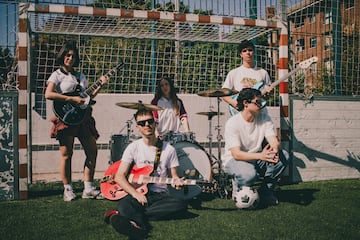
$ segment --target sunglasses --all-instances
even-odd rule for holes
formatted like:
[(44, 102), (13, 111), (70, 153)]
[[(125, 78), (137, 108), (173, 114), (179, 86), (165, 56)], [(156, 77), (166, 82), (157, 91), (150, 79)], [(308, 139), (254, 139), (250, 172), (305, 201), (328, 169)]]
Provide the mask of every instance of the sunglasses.
[(152, 118), (151, 118), (149, 119), (148, 119), (136, 122), (137, 124), (138, 125), (144, 127), (146, 124), (147, 121), (150, 126), (152, 124), (156, 121)]
[(254, 102), (250, 101), (249, 103), (255, 104), (255, 105), (261, 109), (266, 106), (262, 103), (264, 102), (260, 100), (258, 100)]

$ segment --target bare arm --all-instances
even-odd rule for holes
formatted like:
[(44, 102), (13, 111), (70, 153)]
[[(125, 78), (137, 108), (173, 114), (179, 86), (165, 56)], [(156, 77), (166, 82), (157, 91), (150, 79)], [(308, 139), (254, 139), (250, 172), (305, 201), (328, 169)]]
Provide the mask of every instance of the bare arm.
[(222, 98), (225, 102), (229, 104), (236, 109), (238, 108), (237, 104), (237, 100), (232, 98), (231, 96), (224, 96), (226, 97), (222, 97)]
[(185, 184), (184, 183), (180, 178), (177, 173), (177, 168), (174, 167), (170, 169), (171, 177), (176, 180), (175, 181), (173, 185), (172, 183), (172, 187), (173, 187), (178, 190), (182, 188), (181, 187)]
[(181, 123), (185, 131), (186, 132), (190, 132), (190, 129), (188, 119), (189, 118), (185, 117), (181, 119)]
[(137, 201), (143, 205), (147, 204), (147, 200), (146, 196), (136, 191), (136, 190), (128, 181), (126, 177), (130, 169), (130, 164), (126, 162), (122, 162), (119, 167), (118, 170), (115, 175), (115, 182), (119, 184), (123, 190), (129, 194), (136, 199), (137, 199)]
[(267, 146), (263, 148), (262, 152), (252, 153), (243, 151), (238, 147), (234, 147), (230, 149), (232, 155), (235, 160), (242, 161), (254, 161), (261, 160), (273, 163), (276, 163), (278, 160), (277, 155), (277, 151), (272, 150), (272, 149), (269, 144)]
[(81, 105), (85, 103), (85, 100), (82, 98), (78, 96), (67, 96), (56, 92), (55, 89), (56, 85), (52, 82), (48, 82), (47, 87), (45, 91), (45, 98), (51, 100), (64, 101), (73, 103), (79, 105)]
[(98, 94), (101, 89), (108, 81), (109, 77), (104, 75), (100, 77), (101, 82), (102, 82), (100, 86), (96, 89), (93, 91), (92, 96), (93, 97), (94, 97)]

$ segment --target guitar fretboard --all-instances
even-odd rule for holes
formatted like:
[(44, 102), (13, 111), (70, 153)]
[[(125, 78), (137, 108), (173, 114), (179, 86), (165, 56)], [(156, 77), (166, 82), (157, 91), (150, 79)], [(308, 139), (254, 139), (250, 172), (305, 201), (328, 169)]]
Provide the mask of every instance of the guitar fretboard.
[[(134, 179), (135, 175), (134, 174), (130, 174), (128, 180), (131, 184), (132, 183), (142, 184), (155, 183), (172, 184), (176, 182), (176, 179), (172, 178), (166, 178), (150, 176), (141, 175), (140, 174), (136, 180)], [(197, 185), (198, 182), (195, 180), (191, 179), (190, 179), (183, 180), (184, 184), (187, 185)]]
[[(101, 79), (99, 79), (93, 83), (90, 87), (88, 87), (85, 91), (87, 95), (91, 96), (91, 95), (94, 91), (95, 90), (99, 87), (100, 87), (102, 83)], [(109, 77), (115, 74), (117, 70), (123, 66), (124, 64), (125, 63), (120, 63), (118, 64), (107, 72), (107, 73), (104, 75)]]

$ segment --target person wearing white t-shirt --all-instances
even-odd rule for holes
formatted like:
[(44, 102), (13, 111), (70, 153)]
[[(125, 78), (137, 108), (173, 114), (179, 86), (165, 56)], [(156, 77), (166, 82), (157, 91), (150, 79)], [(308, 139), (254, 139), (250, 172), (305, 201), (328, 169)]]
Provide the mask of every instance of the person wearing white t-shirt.
[[(75, 125), (69, 125), (55, 115), (50, 120), (52, 124), (50, 132), (51, 138), (55, 138), (59, 141), (60, 159), (60, 173), (64, 188), (63, 200), (68, 202), (73, 200), (77, 197), (73, 190), (72, 183), (71, 168), (75, 137), (78, 138), (84, 150), (86, 157), (84, 165), (84, 189), (82, 194), (82, 198), (103, 199), (101, 192), (94, 187), (94, 176), (98, 151), (96, 141), (100, 137), (96, 128), (95, 120), (92, 115), (92, 109), (90, 105), (85, 113), (83, 121)], [(45, 92), (45, 98), (51, 100), (70, 104), (79, 108), (86, 103), (86, 99), (79, 96), (76, 92), (83, 92), (88, 86), (88, 82), (84, 74), (76, 71), (74, 68), (78, 66), (80, 60), (78, 50), (75, 43), (69, 41), (64, 44), (56, 56), (56, 62), (61, 66), (51, 74), (47, 81), (47, 86)], [(101, 84), (89, 94), (94, 98), (101, 89), (108, 81), (108, 76), (100, 76)]]
[(158, 111), (153, 111), (154, 118), (158, 123), (157, 130), (159, 135), (161, 136), (169, 132), (179, 132), (182, 125), (184, 132), (189, 132), (190, 130), (187, 113), (184, 105), (182, 100), (178, 98), (174, 84), (172, 80), (166, 77), (162, 77), (158, 82), (155, 95), (151, 103), (152, 104), (162, 108), (164, 110)]
[[(134, 164), (138, 167), (153, 166), (154, 170), (151, 175), (157, 177), (166, 178), (170, 176), (173, 180), (172, 187), (179, 190), (184, 184), (183, 180), (178, 176), (177, 171), (179, 163), (175, 148), (167, 142), (161, 140), (155, 136), (156, 123), (153, 117), (151, 110), (141, 109), (135, 113), (134, 117), (137, 125), (136, 127), (142, 135), (142, 138), (130, 143), (126, 148), (123, 154), (121, 162), (114, 179), (128, 195), (119, 200), (117, 210), (111, 210), (105, 214), (105, 222), (110, 223), (115, 229), (119, 233), (130, 237), (130, 239), (144, 239), (149, 232), (147, 219), (164, 219), (186, 210), (187, 206), (186, 202), (171, 195), (165, 183), (154, 183), (148, 185), (148, 192), (145, 194), (138, 192), (129, 182), (127, 177)], [(155, 160), (161, 153), (158, 164), (155, 164)]]
[[(264, 194), (260, 198), (266, 205), (277, 205), (278, 201), (273, 191), (276, 183), (287, 165), (286, 160), (282, 152), (279, 148), (280, 144), (274, 130), (274, 126), (270, 117), (263, 107), (260, 91), (252, 88), (245, 88), (239, 92), (237, 100), (240, 112), (229, 119), (225, 125), (225, 151), (223, 157), (223, 162), (224, 172), (234, 176), (233, 187), (234, 192), (242, 186), (247, 186), (251, 187), (255, 182), (259, 176), (263, 178), (263, 181), (260, 194)], [(263, 147), (263, 141), (265, 137), (267, 144)]]
[[(255, 45), (250, 41), (246, 40), (239, 45), (238, 49), (240, 53), (240, 57), (242, 58), (242, 65), (236, 68), (231, 70), (227, 75), (225, 80), (222, 86), (223, 89), (227, 89), (240, 91), (244, 88), (250, 88), (259, 82), (263, 82), (267, 93), (270, 93), (274, 88), (269, 86), (271, 85), (270, 77), (267, 71), (261, 67), (257, 66), (254, 57)], [(226, 96), (222, 98), (226, 103), (230, 104), (233, 108), (238, 109), (237, 103), (236, 99), (231, 96)]]

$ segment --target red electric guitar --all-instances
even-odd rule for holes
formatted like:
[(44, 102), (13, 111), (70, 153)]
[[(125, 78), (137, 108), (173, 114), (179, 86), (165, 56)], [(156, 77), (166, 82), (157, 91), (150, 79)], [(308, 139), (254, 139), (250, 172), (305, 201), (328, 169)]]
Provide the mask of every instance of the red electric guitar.
[[(175, 179), (171, 178), (154, 177), (149, 175), (153, 172), (153, 166), (147, 166), (140, 168), (134, 165), (128, 177), (128, 180), (139, 193), (146, 194), (148, 191), (147, 184), (152, 183), (159, 183), (170, 184), (174, 183)], [(120, 185), (114, 181), (114, 177), (121, 163), (121, 159), (112, 164), (105, 172), (100, 184), (100, 189), (104, 197), (110, 200), (117, 200), (125, 197), (128, 193), (124, 191)], [(202, 188), (203, 192), (215, 192), (216, 188), (216, 183), (212, 183), (204, 181), (193, 179), (186, 179), (182, 181), (184, 181), (185, 185), (194, 185), (203, 186)]]

